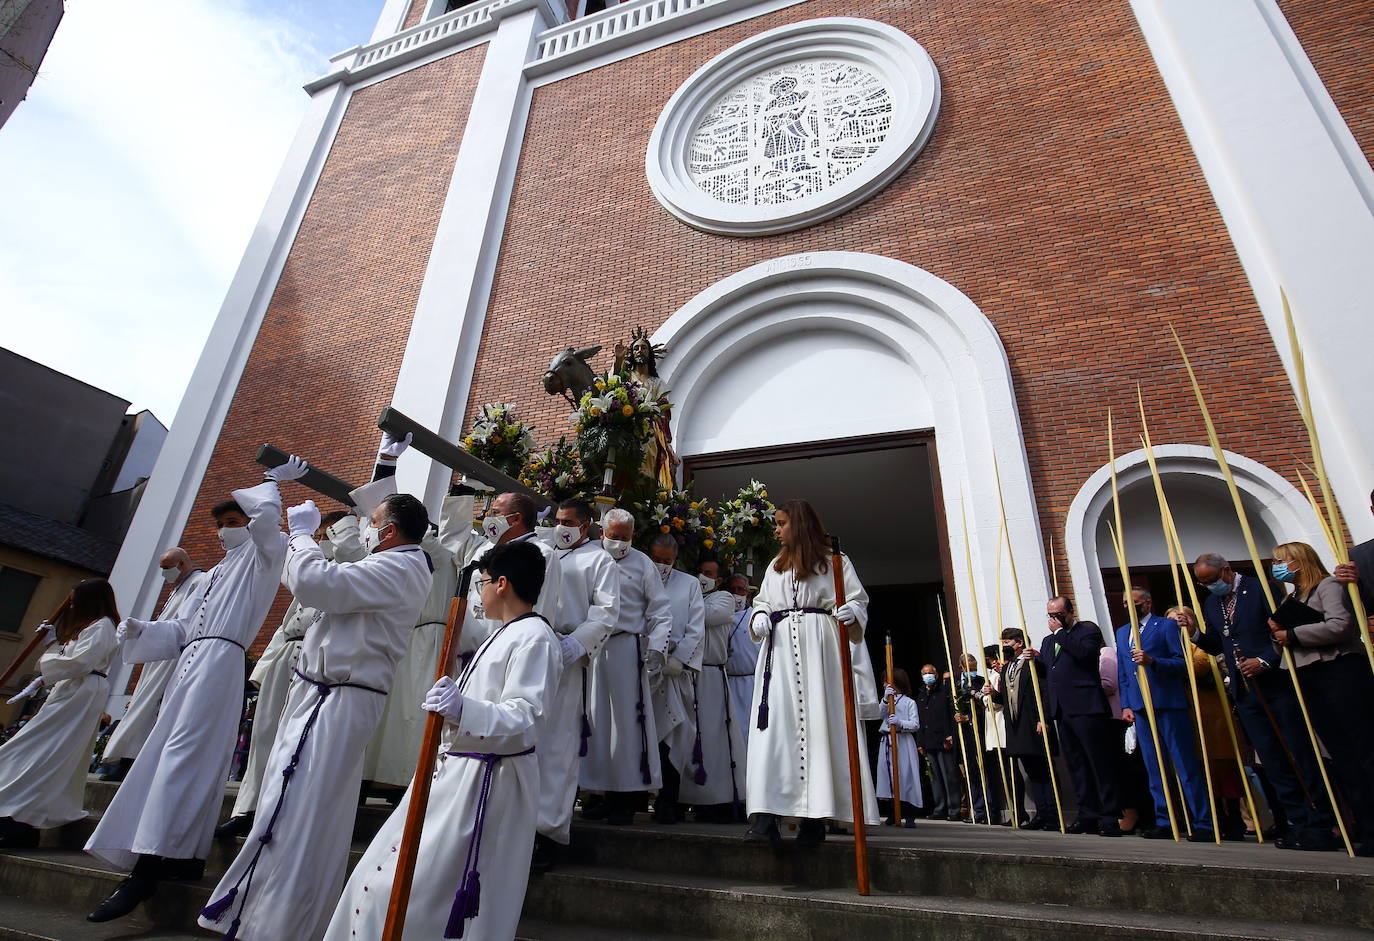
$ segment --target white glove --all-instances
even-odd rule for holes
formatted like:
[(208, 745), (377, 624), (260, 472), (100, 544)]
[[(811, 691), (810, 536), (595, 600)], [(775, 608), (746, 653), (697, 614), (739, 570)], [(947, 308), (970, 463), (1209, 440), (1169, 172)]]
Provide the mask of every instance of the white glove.
[(307, 500), (300, 504), (287, 509), (288, 528), (291, 535), (301, 535), (312, 536), (319, 527), (321, 520), (321, 513), (313, 500)]
[(116, 633), (117, 642), (120, 643), (138, 638), (142, 633), (147, 623), (134, 618), (127, 618), (118, 625)]
[(897, 691), (890, 685), (884, 686), (883, 699), (886, 700), (890, 698), (895, 698), (897, 695)]
[(483, 482), (471, 477), (463, 475), (461, 483), (475, 491), (484, 492), (489, 492), (494, 491), (493, 487)]
[(671, 677), (676, 677), (682, 674), (686, 666), (685, 663), (674, 656), (667, 657), (667, 660), (664, 669), (665, 674)]
[(19, 701), (35, 694), (41, 690), (43, 686), (41, 674), (16, 695), (6, 701), (6, 704), (13, 704)]
[(378, 454), (378, 463), (395, 464), (398, 459), (410, 446), (413, 439), (413, 434), (409, 433), (402, 439), (398, 439), (389, 432), (384, 432)]
[(458, 686), (450, 677), (444, 676), (439, 679), (428, 692), (420, 707), (424, 710), (440, 714), (448, 721), (456, 724), (461, 720), (465, 699)]
[(286, 462), (265, 472), (264, 477), (277, 483), (296, 480), (304, 476), (309, 470), (309, 464), (292, 454)]
[(857, 607), (851, 602), (845, 602), (836, 611), (836, 616), (839, 621), (846, 625), (856, 624), (860, 623), (860, 618)]
[(566, 665), (586, 655), (587, 651), (580, 641), (570, 635), (559, 635), (559, 643), (563, 658), (563, 664)]
[(35, 630), (35, 633), (46, 633), (45, 639), (41, 642), (44, 647), (55, 642), (57, 638), (55, 626), (46, 621), (42, 621)]
[(665, 654), (661, 651), (654, 649), (647, 651), (645, 663), (647, 676), (654, 685), (657, 685), (665, 666), (666, 660)]

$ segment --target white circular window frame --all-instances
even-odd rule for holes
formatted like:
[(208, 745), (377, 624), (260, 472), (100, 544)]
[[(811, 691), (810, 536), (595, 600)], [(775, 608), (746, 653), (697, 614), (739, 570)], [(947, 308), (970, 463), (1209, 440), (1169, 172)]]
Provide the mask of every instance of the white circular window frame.
[[(892, 26), (869, 19), (839, 17), (814, 19), (769, 30), (733, 46), (701, 67), (671, 97), (652, 132), (646, 155), (646, 173), (651, 190), (663, 207), (686, 224), (707, 232), (737, 236), (762, 236), (803, 228), (844, 213), (881, 191), (911, 163), (930, 137), (938, 112), (940, 99), (939, 75), (932, 59), (919, 43)], [(891, 127), (879, 149), (863, 164), (831, 187), (798, 200), (766, 205), (731, 205), (709, 196), (691, 179), (686, 162), (693, 135), (706, 114), (723, 95), (758, 74), (797, 60), (820, 58), (850, 60), (875, 72), (886, 85), (894, 105)]]

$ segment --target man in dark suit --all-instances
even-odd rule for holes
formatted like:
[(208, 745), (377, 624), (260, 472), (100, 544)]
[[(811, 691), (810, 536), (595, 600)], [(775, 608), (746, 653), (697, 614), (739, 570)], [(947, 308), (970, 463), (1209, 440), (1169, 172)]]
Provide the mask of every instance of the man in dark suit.
[(1116, 751), (1121, 748), (1109, 703), (1100, 683), (1099, 662), (1105, 639), (1096, 623), (1077, 620), (1072, 600), (1061, 595), (1047, 602), (1049, 635), (1041, 646), (1041, 655), (1048, 669), (1048, 710), (1056, 721), (1067, 765), (1072, 773), (1079, 809), (1079, 819), (1066, 830), (1070, 833), (1087, 833), (1113, 837), (1122, 836), (1119, 821), (1121, 809), (1116, 773), (1118, 762)]
[(1058, 802), (1052, 788), (1049, 766), (1046, 760), (1044, 739), (1047, 735), (1052, 754), (1058, 754), (1058, 744), (1053, 725), (1040, 713), (1030, 670), (1035, 670), (1042, 688), (1048, 683), (1044, 664), (1026, 650), (1023, 631), (1019, 628), (1005, 628), (1001, 634), (1002, 644), (1009, 654), (1002, 669), (1000, 686), (992, 694), (993, 702), (1003, 707), (1006, 718), (1006, 751), (1008, 759), (1019, 759), (1026, 781), (1026, 789), (1035, 804), (1034, 816), (1020, 823), (1020, 828), (1031, 830), (1057, 830), (1059, 826)]
[[(1152, 597), (1146, 589), (1132, 588), (1125, 602), (1135, 607), (1138, 614), (1139, 646), (1129, 623), (1116, 631), (1119, 692), (1125, 720), (1134, 724), (1150, 783), (1156, 820), (1141, 834), (1147, 838), (1172, 838), (1166, 799), (1167, 769), (1173, 768), (1180, 779), (1193, 827), (1189, 842), (1212, 842), (1215, 832), (1207, 792), (1207, 782), (1197, 754), (1197, 740), (1191, 713), (1186, 671), (1192, 668), (1190, 659), (1185, 658), (1179, 625), (1172, 619), (1152, 615)], [(1150, 723), (1140, 679), (1142, 671), (1150, 693), (1154, 722)]]
[[(1374, 615), (1374, 540), (1369, 540), (1353, 547), (1350, 551), (1350, 561), (1353, 565), (1338, 566), (1333, 573), (1340, 582), (1347, 583), (1355, 580), (1367, 615)], [(1371, 513), (1374, 513), (1374, 493), (1371, 493)]]
[[(1271, 611), (1259, 580), (1235, 572), (1223, 555), (1211, 553), (1200, 556), (1194, 564), (1194, 574), (1208, 595), (1202, 606), (1206, 629), (1193, 637), (1193, 642), (1210, 654), (1223, 655), (1229, 687), (1243, 728), (1277, 794), (1291, 829), (1273, 842), (1281, 849), (1332, 850), (1339, 846), (1332, 832), (1335, 820), (1321, 785), (1321, 774), (1290, 678), (1281, 670), (1281, 656), (1274, 645), (1268, 624)], [(1276, 586), (1271, 590), (1276, 602), (1283, 594)]]

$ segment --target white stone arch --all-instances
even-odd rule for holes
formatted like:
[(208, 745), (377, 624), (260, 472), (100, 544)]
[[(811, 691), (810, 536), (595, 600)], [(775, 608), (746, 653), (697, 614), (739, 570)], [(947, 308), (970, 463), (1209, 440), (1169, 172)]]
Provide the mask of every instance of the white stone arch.
[[(992, 573), (1001, 524), (994, 478), (994, 458), (1001, 473), (1009, 526), (1027, 610), (1034, 626), (1049, 594), (1039, 525), (1008, 361), (996, 330), (974, 303), (956, 288), (920, 268), (887, 257), (855, 252), (815, 252), (787, 256), (754, 265), (707, 288), (670, 317), (652, 338), (669, 348), (658, 367), (673, 391), (675, 438), (684, 456), (781, 443), (780, 433), (795, 443), (864, 434), (934, 428), (938, 452), (939, 472), (955, 584), (948, 586), (968, 618), (968, 581), (960, 507), (967, 506), (974, 568), (986, 635), (995, 634)], [(706, 408), (711, 389), (744, 374), (761, 383), (773, 368), (768, 352), (816, 337), (823, 348), (811, 348), (818, 369), (840, 339), (870, 350), (860, 353), (890, 387), (900, 371), (906, 379), (900, 390), (866, 389), (869, 373), (813, 374), (815, 384), (844, 384), (850, 393), (878, 398), (886, 392), (911, 398), (843, 429), (827, 425), (800, 432), (787, 424), (787, 410), (779, 407), (765, 422), (732, 422)], [(1014, 599), (1004, 591), (1003, 615), (1014, 619)]]
[[(1114, 552), (1105, 557), (1099, 549), (1098, 526), (1104, 514), (1111, 515), (1112, 491), (1109, 465), (1103, 465), (1088, 478), (1072, 501), (1065, 521), (1064, 548), (1069, 561), (1072, 588), (1082, 616), (1106, 627), (1110, 621), (1101, 570), (1118, 565)], [(1319, 523), (1304, 495), (1277, 472), (1250, 458), (1226, 450), (1227, 458), (1252, 526), (1264, 528), (1278, 540), (1309, 542), (1330, 566), (1331, 558)], [(1222, 474), (1209, 447), (1185, 444), (1155, 445), (1155, 457), (1168, 497), (1172, 486), (1191, 477), (1214, 483), (1213, 492), (1225, 501), (1222, 511), (1233, 520), (1234, 512), (1224, 489)], [(1147, 486), (1154, 501), (1150, 468), (1143, 448), (1116, 458), (1118, 486), (1124, 494), (1130, 488)], [(1194, 544), (1183, 538), (1184, 553), (1195, 556), (1218, 547)], [(1171, 502), (1171, 510), (1177, 521), (1180, 517), (1179, 508)], [(1264, 556), (1272, 546), (1260, 544), (1258, 548)], [(1130, 529), (1130, 519), (1124, 519), (1125, 528)]]

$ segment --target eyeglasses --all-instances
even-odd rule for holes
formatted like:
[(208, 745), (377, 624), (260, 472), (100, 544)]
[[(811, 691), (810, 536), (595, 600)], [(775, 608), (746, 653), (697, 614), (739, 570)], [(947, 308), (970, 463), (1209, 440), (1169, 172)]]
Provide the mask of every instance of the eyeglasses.
[(486, 578), (477, 578), (474, 585), (479, 592), (484, 586), (496, 580), (490, 577)]

